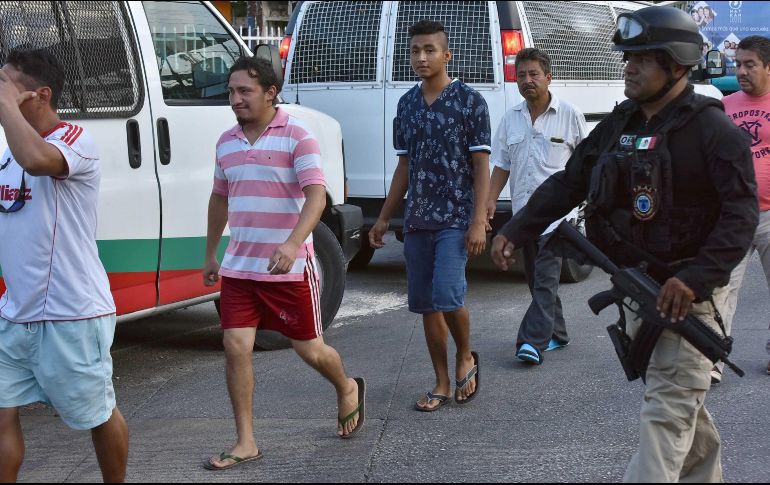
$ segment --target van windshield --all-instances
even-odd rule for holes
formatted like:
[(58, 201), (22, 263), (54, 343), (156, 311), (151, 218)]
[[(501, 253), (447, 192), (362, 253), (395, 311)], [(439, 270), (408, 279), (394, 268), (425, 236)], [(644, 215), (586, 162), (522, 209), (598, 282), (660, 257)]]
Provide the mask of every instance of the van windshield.
[(241, 54), (240, 46), (213, 14), (201, 2), (143, 2), (152, 35), (164, 98), (166, 100), (194, 101), (199, 100), (228, 100), (227, 77), (230, 68)]

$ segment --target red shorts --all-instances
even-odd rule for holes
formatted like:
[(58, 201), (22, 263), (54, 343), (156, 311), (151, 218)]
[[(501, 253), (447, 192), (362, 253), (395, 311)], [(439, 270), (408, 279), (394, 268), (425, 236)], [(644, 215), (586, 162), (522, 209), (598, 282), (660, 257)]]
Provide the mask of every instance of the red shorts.
[(221, 325), (223, 329), (244, 328), (258, 328), (264, 330), (274, 330), (293, 340), (312, 340), (322, 335), (323, 330), (321, 319), (319, 283), (309, 269), (305, 274), (305, 280), (301, 282), (270, 282), (222, 277), (221, 298)]

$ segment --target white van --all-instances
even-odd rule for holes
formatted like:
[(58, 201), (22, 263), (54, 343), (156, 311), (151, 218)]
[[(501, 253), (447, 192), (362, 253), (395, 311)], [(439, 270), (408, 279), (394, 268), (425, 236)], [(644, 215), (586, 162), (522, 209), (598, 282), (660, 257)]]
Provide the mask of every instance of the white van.
[[(617, 14), (647, 6), (650, 2), (484, 1), (449, 2), (401, 1), (306, 1), (295, 10), (280, 50), (286, 59), (283, 93), (285, 99), (328, 113), (341, 123), (345, 140), (350, 201), (363, 209), (365, 231), (374, 224), (383, 204), (398, 160), (392, 141), (397, 102), (418, 80), (410, 65), (408, 27), (423, 18), (441, 21), (448, 32), (453, 58), (448, 67), (450, 76), (463, 80), (483, 95), (488, 103), (493, 132), (506, 111), (522, 101), (515, 80), (515, 56), (523, 47), (538, 47), (551, 56), (553, 73), (552, 92), (581, 109), (591, 129), (624, 98), (621, 54), (610, 49)], [(507, 186), (501, 195), (493, 225), (497, 229), (511, 217), (510, 197)], [(590, 269), (569, 261), (563, 267), (562, 277), (569, 282), (586, 278)], [(361, 267), (367, 264), (373, 253), (364, 234), (362, 250), (351, 263), (351, 267)], [(722, 98), (716, 87), (703, 85), (697, 90)], [(390, 227), (398, 232), (402, 227), (402, 218), (394, 217)]]
[[(220, 135), (236, 123), (229, 105), (226, 79), (229, 68), (240, 55), (249, 52), (240, 38), (209, 2), (31, 2), (1, 1), (0, 6), (0, 64), (10, 49), (19, 46), (44, 47), (56, 53), (66, 70), (66, 83), (59, 110), (61, 117), (84, 127), (93, 137), (102, 157), (102, 173), (97, 235), (100, 257), (107, 271), (120, 320), (142, 317), (165, 310), (217, 299), (220, 289), (204, 287), (201, 274), (207, 227), (207, 209), (213, 181), (215, 145)], [(280, 107), (303, 121), (318, 138), (328, 183), (327, 206), (322, 221), (313, 234), (322, 281), (322, 308), (324, 328), (332, 322), (343, 297), (347, 262), (360, 248), (361, 209), (345, 204), (345, 178), (340, 125), (329, 116), (301, 106), (285, 104)], [(257, 339), (265, 348), (288, 343), (266, 332)], [(227, 230), (220, 249), (221, 256), (229, 239)], [(7, 144), (0, 129), (0, 147)]]

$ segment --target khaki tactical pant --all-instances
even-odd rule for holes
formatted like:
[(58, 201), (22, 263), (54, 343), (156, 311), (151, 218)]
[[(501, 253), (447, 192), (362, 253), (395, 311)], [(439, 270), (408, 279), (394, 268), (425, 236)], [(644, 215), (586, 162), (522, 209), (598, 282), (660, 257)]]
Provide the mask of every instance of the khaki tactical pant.
[[(652, 354), (646, 376), (646, 387), (640, 415), (640, 445), (628, 466), (624, 478), (624, 482), (722, 482), (721, 451), (720, 439), (712, 418), (704, 406), (706, 392), (710, 387), (710, 369), (714, 365), (689, 343), (670, 330), (664, 330)], [(691, 314), (699, 318), (721, 334), (711, 301), (692, 305)], [(629, 335), (633, 338), (641, 323), (636, 313), (624, 307)], [(727, 287), (716, 289), (713, 295), (718, 306), (726, 300), (722, 293), (727, 291)]]

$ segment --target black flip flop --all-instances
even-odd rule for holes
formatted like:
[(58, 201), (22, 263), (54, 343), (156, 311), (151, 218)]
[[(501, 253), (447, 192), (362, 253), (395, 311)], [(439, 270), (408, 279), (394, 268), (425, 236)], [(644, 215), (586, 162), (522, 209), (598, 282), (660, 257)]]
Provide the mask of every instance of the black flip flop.
[[(457, 380), (456, 379), (455, 400), (457, 404), (466, 404), (473, 400), (478, 393), (480, 385), (480, 372), (479, 357), (476, 352), (471, 352), (474, 360), (474, 365), (468, 372), (463, 379)], [(475, 375), (476, 381), (476, 387), (473, 393), (464, 400), (457, 400), (457, 391), (465, 388)]]
[(359, 431), (363, 427), (365, 419), (365, 410), (366, 388), (365, 380), (361, 377), (354, 378), (358, 385), (358, 405), (355, 410), (345, 417), (343, 418), (338, 417), (338, 422), (342, 427), (358, 414), (359, 418), (355, 427), (349, 434), (340, 436), (339, 437), (343, 439), (349, 439)]

